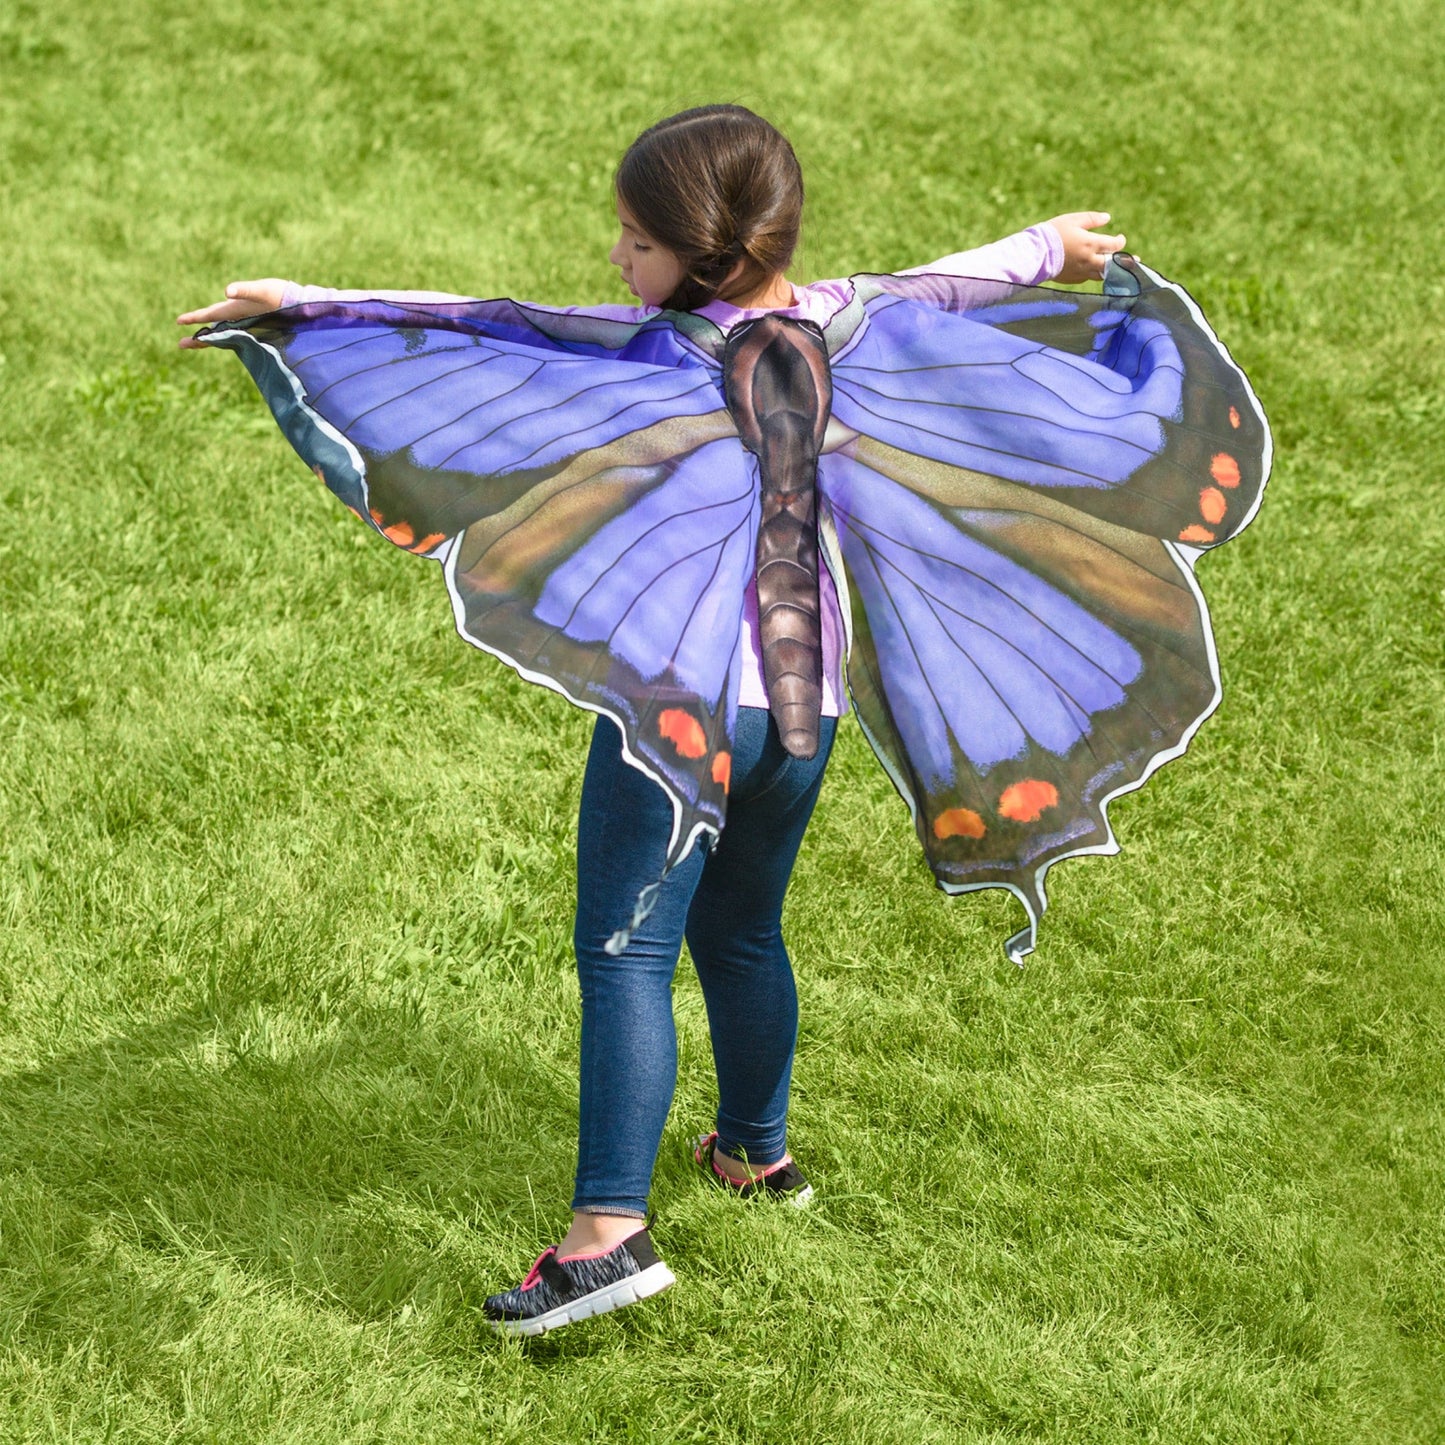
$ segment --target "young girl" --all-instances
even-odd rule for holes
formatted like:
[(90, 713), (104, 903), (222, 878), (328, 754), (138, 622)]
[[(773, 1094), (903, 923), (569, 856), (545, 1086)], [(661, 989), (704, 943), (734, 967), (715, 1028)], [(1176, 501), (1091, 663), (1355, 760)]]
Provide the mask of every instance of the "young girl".
[[(225, 301), (178, 318), (213, 328), (181, 346), (224, 345), (240, 352), (297, 449), (350, 505), (398, 545), (444, 562), (462, 635), (599, 714), (581, 792), (575, 944), (582, 1000), (579, 1148), (571, 1227), (516, 1287), (485, 1302), (496, 1327), (529, 1335), (636, 1301), (674, 1282), (649, 1241), (647, 1192), (676, 1077), (671, 978), (685, 937), (705, 995), (720, 1096), (715, 1131), (697, 1142), (696, 1161), (722, 1186), (802, 1204), (813, 1192), (786, 1149), (786, 1120), (798, 1001), (779, 922), (784, 896), (850, 688), (869, 736), (910, 803), (941, 884), (956, 891), (1003, 882), (1037, 913), (1043, 869), (1057, 856), (1111, 846), (1102, 806), (1184, 738), (1211, 704), (1198, 680), (1167, 676), (1162, 688), (1184, 698), (1161, 738), (1153, 653), (1127, 611), (1178, 608), (1155, 557), (1136, 556), (1105, 606), (1054, 559), (1021, 571), (1022, 539), (991, 514), (1003, 560), (969, 561), (940, 530), (993, 505), (991, 490), (1028, 483), (1074, 496), (1083, 470), (1105, 474), (1114, 461), (1080, 463), (1065, 479), (1033, 392), (1085, 384), (1045, 373), (1073, 366), (1091, 387), (1069, 424), (1075, 452), (1119, 440), (1132, 478), (1169, 447), (1134, 424), (1142, 410), (1157, 433), (1174, 411), (1170, 338), (1207, 334), (1195, 312), (1147, 322), (1115, 308), (1050, 347), (1018, 332), (1101, 300), (1056, 292), (1044, 303), (1019, 287), (1100, 278), (1125, 238), (1098, 234), (1106, 213), (1064, 214), (996, 243), (895, 276), (794, 284), (787, 275), (800, 230), (804, 186), (788, 140), (750, 110), (723, 104), (683, 112), (647, 129), (624, 154), (615, 179), (619, 237), (609, 256), (640, 305), (546, 309), (420, 292), (339, 292), (274, 280), (232, 283)], [(1074, 782), (1070, 760), (1085, 748), (1097, 773), (1101, 715), (1127, 721), (1131, 706), (1150, 715), (1149, 747), (1125, 739), (1104, 782)], [(939, 587), (987, 584), (968, 643), (938, 602), (912, 596), (910, 569), (951, 568)], [(933, 448), (934, 422), (975, 388), (981, 416), (1005, 416), (1002, 447), (973, 434)], [(1115, 520), (1087, 516), (1066, 526), (1084, 570), (1128, 551)], [(1024, 742), (969, 741), (967, 729), (995, 695), (1027, 723)], [(998, 639), (1049, 677), (1033, 702), (999, 672)], [(1210, 500), (1192, 537), (1170, 517), (1163, 535), (1200, 545), (1239, 528)], [(963, 701), (930, 721), (911, 699), (964, 672)], [(894, 395), (889, 378), (946, 370), (948, 396)], [(1040, 547), (1058, 550), (1053, 496), (1028, 503)], [(1085, 798), (1091, 833), (1058, 828), (1064, 787)], [(918, 638), (942, 625), (959, 654), (923, 664)], [(1248, 388), (1212, 345), (1210, 373), (1228, 372), (1237, 431)], [(977, 852), (992, 837), (1013, 839), (1009, 863)], [(1016, 624), (1000, 611), (1011, 592), (1032, 621)], [(1202, 642), (1197, 674), (1213, 683), (1212, 650)], [(895, 543), (914, 548), (909, 566), (884, 551)], [(1068, 656), (1039, 661), (1063, 637)]]

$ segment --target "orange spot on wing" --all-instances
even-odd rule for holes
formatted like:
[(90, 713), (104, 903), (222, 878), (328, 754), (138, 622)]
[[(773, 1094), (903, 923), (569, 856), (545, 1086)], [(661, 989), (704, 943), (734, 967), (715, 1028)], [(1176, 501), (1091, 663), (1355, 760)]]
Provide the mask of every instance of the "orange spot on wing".
[(1229, 409), (1229, 420), (1232, 428), (1238, 429), (1241, 424), (1241, 418), (1237, 407), (1231, 406)]
[(976, 839), (984, 836), (986, 829), (984, 822), (980, 815), (973, 811), (965, 808), (951, 808), (940, 814), (932, 824), (934, 835), (941, 840), (956, 836)]
[(1221, 486), (1229, 488), (1237, 487), (1242, 479), (1237, 460), (1228, 453), (1221, 452), (1214, 455), (1211, 461), (1210, 471), (1213, 478)]
[(684, 710), (673, 708), (665, 710), (660, 714), (658, 728), (660, 736), (671, 742), (680, 756), (690, 759), (702, 758), (706, 752), (706, 738), (702, 727), (697, 720)]
[(1227, 509), (1227, 502), (1223, 493), (1215, 487), (1207, 487), (1201, 490), (1199, 502), (1201, 514), (1208, 523), (1217, 524), (1223, 520)]
[(731, 754), (724, 751), (717, 754), (713, 761), (711, 773), (714, 783), (719, 784), (726, 794), (730, 785), (731, 763)]
[(1027, 779), (1006, 787), (1000, 798), (998, 810), (1001, 815), (1016, 822), (1027, 823), (1035, 821), (1044, 811), (1057, 805), (1058, 795), (1056, 787), (1045, 780)]
[(419, 539), (415, 535), (413, 527), (404, 521), (390, 525), (386, 525), (380, 512), (373, 508), (369, 514), (384, 536), (401, 548), (417, 553), (427, 552), (444, 540), (445, 534), (440, 533), (428, 534)]
[(1214, 542), (1216, 538), (1215, 533), (1197, 524), (1192, 524), (1180, 531), (1179, 540), (1183, 542), (1198, 545), (1202, 545)]

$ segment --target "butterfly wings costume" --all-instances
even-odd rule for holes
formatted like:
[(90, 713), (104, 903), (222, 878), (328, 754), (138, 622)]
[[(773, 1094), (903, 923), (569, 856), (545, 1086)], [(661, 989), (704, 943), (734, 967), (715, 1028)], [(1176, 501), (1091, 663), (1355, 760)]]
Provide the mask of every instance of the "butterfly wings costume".
[[(746, 588), (756, 577), (766, 690), (785, 747), (803, 757), (816, 750), (821, 677), (818, 566), (831, 574), (847, 632), (846, 684), (867, 739), (907, 803), (934, 877), (947, 892), (1005, 886), (1025, 904), (1029, 925), (1007, 943), (1016, 962), (1032, 949), (1048, 867), (1064, 856), (1117, 851), (1105, 809), (1183, 749), (1220, 696), (1208, 611), (1192, 573), (1199, 552), (1232, 538), (1256, 511), (1269, 467), (1269, 431), (1251, 388), (1184, 291), (1125, 257), (1101, 296), (941, 275), (855, 276), (852, 302), (823, 326), (768, 314), (724, 332), (696, 313), (661, 312), (636, 322), (499, 301), (310, 303), (210, 328), (199, 339), (238, 352), (297, 452), (348, 508), (399, 547), (442, 564), (460, 634), (526, 676), (617, 722), (626, 760), (662, 787), (674, 807), (667, 868), (724, 827), (742, 662), (740, 636)], [(656, 897), (652, 886), (608, 945), (619, 952)]]

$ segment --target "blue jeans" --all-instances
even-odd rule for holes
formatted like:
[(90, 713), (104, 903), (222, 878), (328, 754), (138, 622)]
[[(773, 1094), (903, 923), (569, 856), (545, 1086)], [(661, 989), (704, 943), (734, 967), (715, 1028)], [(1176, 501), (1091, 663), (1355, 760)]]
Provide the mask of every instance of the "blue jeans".
[(685, 935), (704, 993), (719, 1088), (718, 1147), (757, 1164), (775, 1163), (786, 1154), (786, 1113), (797, 1026), (797, 995), (779, 920), (794, 861), (819, 791), (838, 720), (823, 717), (818, 754), (806, 763), (786, 753), (766, 709), (739, 708), (727, 822), (711, 855), (702, 842), (667, 876), (652, 912), (619, 956), (608, 955), (603, 945), (629, 917), (638, 893), (660, 876), (672, 825), (672, 808), (659, 786), (622, 760), (619, 733), (610, 719), (598, 719), (584, 778), (578, 830), (578, 886), (575, 943), (582, 1002), (579, 1141), (574, 1211), (645, 1217), (651, 1176), (676, 1081), (676, 1042), (670, 986)]

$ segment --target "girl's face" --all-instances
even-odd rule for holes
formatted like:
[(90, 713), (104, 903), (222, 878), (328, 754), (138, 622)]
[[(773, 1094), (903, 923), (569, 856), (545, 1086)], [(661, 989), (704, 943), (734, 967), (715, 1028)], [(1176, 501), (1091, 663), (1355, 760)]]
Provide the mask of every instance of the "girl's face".
[(685, 269), (676, 254), (656, 242), (641, 229), (622, 201), (618, 199), (616, 205), (621, 231), (619, 238), (609, 254), (609, 260), (620, 269), (623, 279), (636, 297), (646, 306), (660, 306), (673, 293), (684, 278)]

